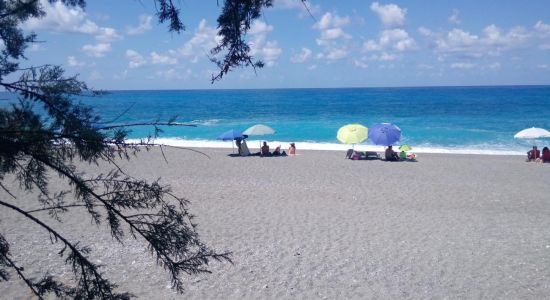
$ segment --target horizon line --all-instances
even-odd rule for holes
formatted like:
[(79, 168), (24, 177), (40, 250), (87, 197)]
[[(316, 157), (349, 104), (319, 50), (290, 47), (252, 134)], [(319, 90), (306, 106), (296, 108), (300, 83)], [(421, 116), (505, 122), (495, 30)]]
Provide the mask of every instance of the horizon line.
[[(229, 90), (233, 91), (244, 90), (304, 90), (327, 89), (404, 89), (408, 88), (412, 89), (417, 88), (421, 89), (424, 88), (498, 88), (531, 87), (550, 87), (550, 84), (515, 84), (507, 85), (503, 84), (491, 85), (485, 85), (429, 85), (407, 86), (351, 86), (347, 87), (343, 86), (339, 87), (269, 87), (247, 88), (211, 88), (213, 89), (205, 88), (184, 88), (178, 89), (174, 88), (158, 89), (91, 89), (91, 91), (110, 91), (114, 92), (139, 91), (147, 92), (152, 91), (219, 91)], [(0, 90), (0, 92), (7, 92), (5, 89), (4, 90)]]
[(227, 90), (235, 90), (233, 91), (242, 90), (297, 90), (301, 89), (304, 90), (311, 89), (309, 90), (318, 89), (393, 89), (416, 88), (487, 88), (510, 87), (550, 87), (550, 84), (513, 84), (511, 85), (434, 85), (404, 86), (363, 86), (335, 87), (269, 87), (247, 88), (214, 88), (210, 89), (208, 88), (187, 88), (177, 89), (173, 88), (161, 89), (98, 89), (98, 91), (211, 91), (216, 90), (220, 91)]

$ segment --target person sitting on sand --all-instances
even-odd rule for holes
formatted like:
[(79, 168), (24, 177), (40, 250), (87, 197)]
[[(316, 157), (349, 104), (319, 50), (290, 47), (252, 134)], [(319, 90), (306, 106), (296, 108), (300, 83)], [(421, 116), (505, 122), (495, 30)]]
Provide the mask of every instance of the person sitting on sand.
[(296, 150), (295, 143), (290, 143), (290, 146), (288, 150), (289, 155), (296, 155)]
[(540, 158), (540, 150), (538, 150), (536, 146), (533, 146), (533, 149), (527, 152), (527, 161), (535, 161)]
[(550, 163), (550, 149), (548, 147), (544, 147), (542, 153), (542, 162), (545, 163)]
[(280, 156), (281, 154), (281, 146), (279, 146), (281, 145), (277, 146), (275, 150), (273, 151), (272, 155), (275, 156)]
[(261, 148), (261, 156), (269, 156), (272, 154), (269, 151), (269, 146), (267, 145), (267, 141), (266, 143), (264, 140), (263, 145)]
[(236, 145), (238, 149), (236, 150), (238, 150), (238, 154), (241, 155), (242, 153), (241, 147), (242, 139), (238, 138), (237, 138), (235, 142), (236, 142)]
[(391, 144), (385, 151), (385, 159), (388, 161), (398, 161), (399, 159), (399, 155), (394, 151), (393, 150)]
[(240, 155), (243, 156), (249, 156), (251, 154), (246, 142), (247, 141), (243, 139), (241, 144), (240, 147)]
[(399, 155), (401, 161), (402, 160), (407, 160), (407, 153), (405, 151), (401, 151)]

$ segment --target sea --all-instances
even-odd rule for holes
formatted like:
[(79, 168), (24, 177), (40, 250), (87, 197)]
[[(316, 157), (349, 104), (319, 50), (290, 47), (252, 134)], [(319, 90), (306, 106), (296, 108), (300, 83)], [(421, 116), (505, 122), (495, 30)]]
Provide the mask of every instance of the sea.
[[(271, 127), (277, 132), (272, 135), (249, 137), (249, 147), (256, 148), (261, 140), (266, 140), (271, 146), (282, 145), (283, 149), (291, 142), (296, 143), (297, 149), (326, 150), (345, 150), (351, 146), (340, 144), (336, 137), (338, 129), (347, 124), (358, 123), (369, 127), (377, 123), (391, 123), (401, 128), (402, 136), (397, 145), (408, 144), (413, 148), (412, 152), (506, 155), (524, 155), (532, 145), (550, 146), (550, 140), (523, 140), (512, 137), (520, 130), (531, 127), (539, 127), (550, 129), (550, 86), (482, 86), (476, 87), (434, 87), (278, 89), (222, 90), (166, 90), (110, 91), (98, 97), (82, 97), (76, 100), (92, 106), (106, 124), (123, 124), (172, 120), (197, 126), (162, 127), (163, 131), (155, 141), (159, 144), (183, 147), (203, 147), (232, 148), (232, 142), (217, 140), (218, 135), (231, 129), (244, 130), (255, 124), (263, 124)], [(129, 140), (136, 141), (154, 134), (152, 126), (136, 126), (130, 128)], [(368, 140), (360, 145), (354, 145), (356, 149), (382, 151), (384, 147), (373, 144)]]

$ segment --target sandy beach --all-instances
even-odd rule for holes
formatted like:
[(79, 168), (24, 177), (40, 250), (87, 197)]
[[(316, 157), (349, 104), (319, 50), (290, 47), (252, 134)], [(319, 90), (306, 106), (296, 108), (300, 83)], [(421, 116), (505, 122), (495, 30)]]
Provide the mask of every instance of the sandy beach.
[[(89, 216), (79, 210), (64, 215), (64, 224), (48, 219), (51, 226), (70, 228), (65, 234), (92, 247), (92, 260), (106, 264), (102, 271), (125, 291), (129, 291), (143, 299), (209, 299), (366, 298), (393, 299), (460, 298), (541, 299), (550, 296), (550, 164), (526, 163), (522, 156), (500, 156), (421, 154), (418, 162), (353, 161), (344, 159), (345, 152), (329, 151), (299, 151), (299, 156), (278, 158), (230, 157), (231, 149), (199, 149), (211, 158), (191, 151), (170, 148), (165, 151), (168, 165), (157, 149), (141, 153), (130, 162), (122, 161), (121, 165), (132, 175), (149, 179), (161, 177), (163, 182), (172, 185), (174, 192), (189, 199), (203, 241), (218, 251), (231, 251), (234, 264), (214, 262), (209, 266), (212, 274), (186, 277), (186, 294), (179, 295), (170, 289), (169, 275), (155, 264), (141, 240), (127, 239), (124, 245), (116, 244), (108, 230), (91, 225)], [(4, 209), (0, 209), (0, 231), (12, 245), (13, 257), (34, 276), (47, 272), (68, 279), (69, 271), (54, 251), (59, 245), (52, 246), (39, 228)], [(11, 280), (0, 284), (0, 299), (27, 299), (32, 295), (15, 274)], [(36, 197), (17, 193), (22, 207), (39, 207)], [(64, 181), (52, 175), (52, 190)], [(7, 195), (2, 191), (0, 197), (7, 201)], [(104, 172), (111, 167), (100, 166)], [(99, 172), (95, 166), (89, 172)]]

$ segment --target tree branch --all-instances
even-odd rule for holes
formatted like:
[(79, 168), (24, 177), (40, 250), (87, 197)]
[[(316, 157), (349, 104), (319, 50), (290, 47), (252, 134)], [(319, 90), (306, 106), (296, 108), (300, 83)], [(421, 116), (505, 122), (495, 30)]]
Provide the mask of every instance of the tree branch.
[(21, 268), (17, 267), (13, 261), (6, 255), (2, 253), (2, 255), (12, 268), (16, 271), (19, 276), (31, 290), (40, 300), (43, 299), (43, 298), (36, 289), (32, 282), (27, 278), (25, 276), (22, 272)]
[[(75, 246), (56, 231), (29, 213), (26, 212), (18, 207), (8, 203), (0, 200), (0, 205), (4, 206), (13, 210), (21, 214), (28, 219), (29, 219), (43, 228), (51, 234), (57, 239), (61, 240), (63, 243), (65, 245), (71, 249), (72, 253), (78, 257), (78, 265), (79, 263), (82, 269), (85, 266), (92, 272), (95, 277), (95, 281), (98, 286), (102, 286), (101, 283), (106, 281), (98, 272), (95, 265), (88, 260)], [(99, 291), (104, 299), (108, 295), (104, 294), (107, 292), (112, 297), (111, 291), (105, 291), (100, 288)], [(88, 297), (93, 297), (93, 294), (91, 294), (86, 280), (86, 292), (88, 293)], [(81, 275), (85, 276), (86, 271), (85, 273), (84, 269)]]

